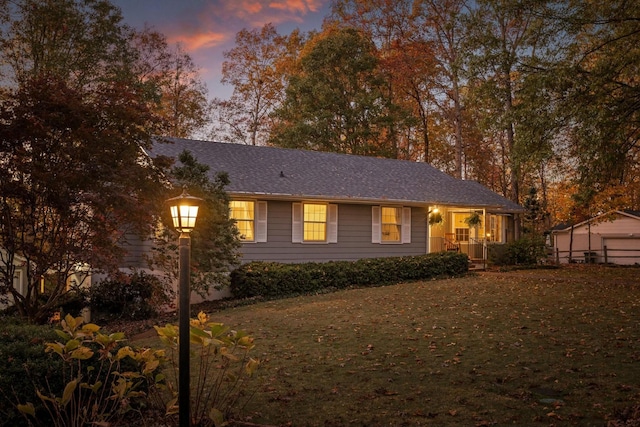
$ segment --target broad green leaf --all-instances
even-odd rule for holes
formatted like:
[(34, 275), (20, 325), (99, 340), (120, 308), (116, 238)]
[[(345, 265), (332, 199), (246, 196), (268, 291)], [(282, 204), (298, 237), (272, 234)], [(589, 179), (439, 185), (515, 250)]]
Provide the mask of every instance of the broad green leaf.
[(94, 355), (94, 353), (90, 348), (86, 347), (81, 347), (71, 352), (71, 357), (75, 359), (82, 360), (86, 360), (90, 358)]
[(56, 342), (54, 343), (48, 343), (47, 342), (45, 351), (47, 352), (51, 352), (52, 351), (62, 356), (63, 352), (63, 348), (62, 344)]
[(66, 344), (64, 349), (66, 353), (74, 350), (78, 348), (80, 345), (80, 341), (76, 339), (70, 339)]
[(202, 330), (198, 328), (191, 327), (190, 330), (191, 335), (194, 336), (194, 335), (203, 338), (210, 338), (211, 336), (211, 334), (206, 331)]
[(66, 332), (65, 331), (58, 329), (54, 329), (55, 333), (61, 338), (66, 341), (70, 338), (70, 335)]
[(19, 404), (17, 405), (17, 409), (22, 413), (35, 417), (35, 409), (34, 405), (30, 402), (25, 403), (27, 404)]
[(109, 335), (109, 336), (112, 340), (117, 341), (119, 341), (125, 339), (125, 334), (122, 332), (117, 332), (115, 333)]
[(75, 390), (76, 390), (78, 384), (77, 380), (71, 380), (65, 387), (61, 401), (62, 406), (66, 406), (71, 399)]
[(209, 323), (208, 326), (212, 336), (218, 337), (226, 332), (230, 329), (227, 327), (223, 325), (225, 324), (219, 323)]
[(94, 333), (100, 330), (100, 326), (97, 325), (92, 323), (88, 323), (90, 324), (86, 324), (82, 327), (82, 331), (85, 332)]
[(116, 355), (116, 360), (121, 360), (128, 356), (132, 358), (135, 358), (135, 354), (133, 350), (128, 346), (126, 346), (119, 349)]
[(101, 346), (106, 347), (115, 341), (111, 338), (111, 337), (104, 334), (102, 334), (98, 333), (95, 338), (94, 338), (96, 342), (98, 342)]

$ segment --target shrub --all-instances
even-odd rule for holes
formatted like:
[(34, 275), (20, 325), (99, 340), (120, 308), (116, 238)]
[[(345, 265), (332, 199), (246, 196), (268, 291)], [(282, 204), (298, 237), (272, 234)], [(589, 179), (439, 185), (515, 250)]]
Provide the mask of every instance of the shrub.
[[(197, 381), (191, 383), (191, 396), (190, 415), (195, 424), (201, 426), (218, 426), (227, 425), (228, 421), (244, 402), (241, 400), (248, 400), (254, 394), (247, 391), (248, 380), (259, 366), (259, 362), (248, 355), (254, 347), (253, 338), (241, 331), (232, 330), (221, 323), (211, 322), (206, 313), (200, 312), (196, 319), (191, 319), (190, 340), (193, 353), (197, 356), (195, 367), (197, 371)], [(171, 359), (175, 378), (178, 378), (179, 327), (169, 324), (164, 327), (155, 327), (161, 340), (172, 352)], [(166, 406), (168, 415), (177, 413), (177, 394)]]
[[(57, 306), (53, 308), (49, 311), (44, 319), (51, 318), (57, 311), (63, 314), (70, 314), (76, 316), (81, 315), (83, 309), (89, 306), (89, 291), (86, 289), (81, 287), (75, 286), (61, 296), (57, 300)], [(19, 314), (16, 306), (12, 304), (1, 311), (2, 315), (10, 317), (18, 317)], [(38, 295), (38, 300), (40, 305), (45, 304), (51, 297), (51, 293), (46, 291)]]
[(70, 314), (73, 316), (80, 316), (83, 309), (89, 306), (89, 292), (87, 289), (79, 287), (75, 287), (67, 293), (61, 298), (60, 305), (60, 309), (63, 314)]
[(169, 296), (164, 284), (158, 277), (141, 272), (137, 272), (118, 280), (108, 280), (100, 282), (93, 287), (91, 293), (91, 309), (95, 318), (122, 318), (132, 320), (139, 320), (148, 319), (157, 315), (159, 308), (169, 302)]
[[(133, 348), (122, 344), (125, 339), (124, 333), (102, 334), (99, 326), (68, 315), (60, 323), (61, 329), (56, 329), (21, 325), (14, 333), (10, 333), (11, 327), (1, 334), (6, 342), (16, 342), (27, 330), (34, 329), (47, 331), (37, 345), (25, 343), (32, 354), (47, 362), (41, 365), (50, 367), (39, 383), (25, 381), (22, 390), (15, 389), (15, 395), (7, 397), (7, 405), (0, 405), (7, 426), (32, 425), (67, 427), (122, 425), (137, 425), (144, 420), (138, 417), (155, 416), (154, 421), (173, 426), (178, 409), (177, 386), (162, 373), (167, 366), (173, 366), (174, 378), (178, 379), (178, 327), (170, 324), (156, 329), (161, 340), (173, 353), (171, 358), (166, 358), (166, 351), (147, 348)], [(260, 363), (248, 355), (254, 346), (252, 337), (218, 323), (211, 322), (203, 312), (197, 318), (191, 320), (190, 342), (196, 353), (197, 380), (192, 386), (191, 419), (201, 426), (227, 425), (227, 421), (252, 394), (247, 392), (247, 382)], [(0, 390), (10, 390), (12, 382), (25, 377), (24, 371), (8, 375), (9, 364), (0, 365)], [(1, 354), (5, 359), (4, 347), (0, 347)], [(5, 408), (13, 408), (8, 413)]]
[[(49, 388), (58, 392), (62, 392), (63, 388), (62, 380), (57, 375), (62, 366), (62, 362), (45, 353), (45, 343), (56, 339), (57, 335), (51, 326), (45, 325), (33, 325), (23, 323), (17, 318), (6, 317), (1, 319), (3, 325), (0, 337), (0, 426), (17, 426), (28, 425), (26, 420), (18, 411), (15, 405), (18, 398), (22, 401), (38, 401), (35, 388), (42, 389)], [(35, 405), (34, 410), (39, 417), (47, 421), (47, 413), (43, 405)]]
[(235, 269), (231, 274), (231, 291), (236, 298), (252, 298), (256, 297), (275, 298), (311, 293), (331, 289), (343, 289), (353, 286), (375, 286), (409, 281), (461, 275), (468, 271), (468, 257), (464, 254), (442, 252), (418, 256), (363, 259), (351, 262), (341, 261), (317, 263), (286, 264), (270, 262), (252, 262)]
[(97, 324), (84, 324), (82, 318), (68, 315), (61, 322), (62, 330), (56, 330), (59, 339), (64, 341), (46, 342), (45, 349), (47, 355), (53, 355), (60, 365), (55, 374), (64, 387), (54, 388), (49, 387), (37, 390), (37, 396), (49, 417), (43, 418), (31, 400), (17, 405), (18, 409), (39, 425), (52, 425), (58, 427), (70, 427), (92, 425), (105, 425), (122, 420), (126, 414), (133, 409), (138, 401), (146, 402), (148, 390), (155, 390), (163, 385), (164, 379), (160, 371), (164, 358), (164, 352), (147, 349), (135, 349), (121, 344), (125, 334), (119, 333), (108, 335), (100, 333)]
[(540, 237), (525, 237), (516, 241), (502, 245), (490, 245), (488, 253), (489, 262), (498, 266), (523, 265), (535, 265), (540, 263), (546, 259), (546, 252), (544, 238)]

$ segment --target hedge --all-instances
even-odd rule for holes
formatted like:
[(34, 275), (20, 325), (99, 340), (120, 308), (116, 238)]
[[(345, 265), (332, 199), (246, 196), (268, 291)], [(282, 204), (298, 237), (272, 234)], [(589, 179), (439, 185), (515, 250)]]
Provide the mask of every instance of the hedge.
[(253, 262), (245, 264), (231, 272), (231, 292), (235, 298), (278, 298), (330, 290), (383, 285), (411, 281), (457, 276), (467, 273), (469, 264), (467, 255), (450, 252), (441, 252), (418, 256), (412, 256), (364, 259), (356, 261), (332, 261), (324, 263), (315, 262), (294, 264), (289, 264), (270, 262)]
[(19, 319), (1, 316), (0, 320), (3, 324), (0, 334), (0, 426), (28, 426), (28, 421), (18, 412), (15, 403), (35, 402), (38, 415), (45, 425), (49, 415), (36, 395), (36, 389), (43, 391), (51, 390), (62, 393), (64, 386), (59, 374), (62, 368), (62, 360), (49, 353), (45, 353), (45, 343), (55, 341), (59, 338), (52, 327), (47, 325), (41, 326), (22, 323)]

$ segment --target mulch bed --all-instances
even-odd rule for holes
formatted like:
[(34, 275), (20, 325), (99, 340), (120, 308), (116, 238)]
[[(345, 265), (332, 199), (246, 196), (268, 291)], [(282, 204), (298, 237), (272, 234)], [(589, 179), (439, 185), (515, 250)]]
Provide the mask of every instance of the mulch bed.
[[(126, 338), (134, 341), (140, 339), (150, 338), (156, 336), (154, 326), (161, 326), (169, 323), (178, 325), (178, 315), (175, 310), (170, 312), (162, 313), (156, 317), (150, 319), (138, 320), (134, 320), (122, 318), (96, 320), (95, 323), (102, 327), (103, 330), (110, 333), (121, 332), (125, 333)], [(239, 305), (246, 304), (246, 301), (234, 300), (217, 300), (213, 301), (207, 301), (197, 304), (191, 305), (191, 318), (201, 311), (209, 313), (222, 309)]]

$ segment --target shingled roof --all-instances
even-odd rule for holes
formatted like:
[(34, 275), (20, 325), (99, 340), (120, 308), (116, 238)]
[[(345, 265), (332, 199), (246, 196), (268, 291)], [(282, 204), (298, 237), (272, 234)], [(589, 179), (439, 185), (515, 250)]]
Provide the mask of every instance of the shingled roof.
[(252, 146), (183, 139), (169, 138), (155, 143), (150, 153), (151, 157), (162, 156), (176, 158), (186, 149), (201, 163), (209, 166), (211, 179), (219, 172), (228, 172), (230, 183), (226, 190), (231, 195), (248, 195), (268, 197), (316, 199), (361, 202), (444, 205), (461, 207), (486, 208), (496, 211), (513, 212), (523, 211), (522, 207), (501, 196), (476, 182), (456, 179), (425, 163), (353, 155), (259, 146)]

